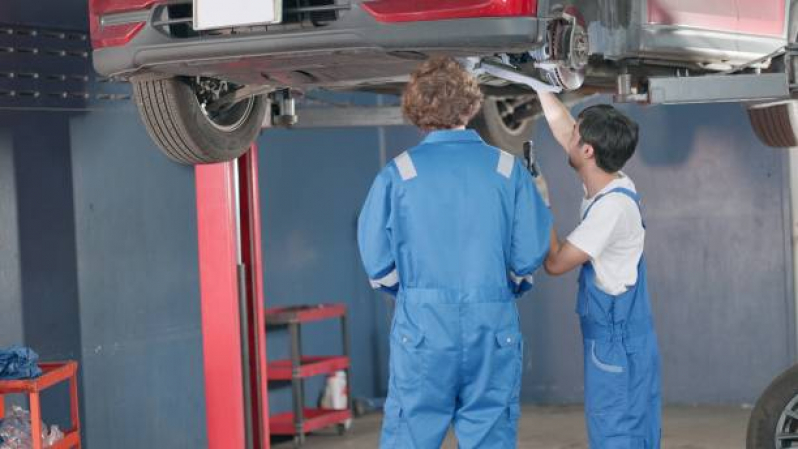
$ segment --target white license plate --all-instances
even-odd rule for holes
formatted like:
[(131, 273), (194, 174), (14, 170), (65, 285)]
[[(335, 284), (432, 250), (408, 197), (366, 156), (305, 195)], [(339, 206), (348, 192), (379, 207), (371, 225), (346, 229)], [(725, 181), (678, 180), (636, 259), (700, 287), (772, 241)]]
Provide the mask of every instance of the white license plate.
[(193, 0), (193, 25), (195, 30), (201, 30), (249, 25), (279, 23), (282, 18), (282, 0)]

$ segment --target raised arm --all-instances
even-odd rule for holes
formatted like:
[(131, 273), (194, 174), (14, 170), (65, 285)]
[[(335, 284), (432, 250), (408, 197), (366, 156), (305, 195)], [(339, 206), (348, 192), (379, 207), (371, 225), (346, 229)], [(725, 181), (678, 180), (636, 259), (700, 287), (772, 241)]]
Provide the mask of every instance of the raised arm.
[(569, 110), (558, 98), (555, 94), (547, 92), (538, 92), (538, 96), (541, 103), (544, 114), (554, 136), (557, 141), (565, 150), (567, 147), (574, 131), (576, 123)]

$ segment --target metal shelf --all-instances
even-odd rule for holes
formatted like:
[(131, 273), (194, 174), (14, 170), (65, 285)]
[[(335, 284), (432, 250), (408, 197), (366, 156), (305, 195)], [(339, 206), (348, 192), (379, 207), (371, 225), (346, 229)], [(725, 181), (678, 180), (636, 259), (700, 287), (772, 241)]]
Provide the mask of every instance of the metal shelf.
[[(347, 420), (352, 418), (351, 410), (304, 409), (302, 431), (306, 433), (312, 432), (336, 424), (341, 424)], [(287, 412), (270, 417), (270, 430), (272, 435), (296, 435), (294, 414), (291, 412)]]
[[(338, 371), (349, 368), (350, 364), (349, 358), (344, 356), (306, 356), (301, 358), (301, 365), (298, 371), (298, 378), (305, 378), (328, 374), (332, 374)], [(269, 363), (267, 372), (269, 381), (289, 381), (293, 379), (294, 373), (291, 360), (287, 359), (274, 361)]]
[[(272, 381), (290, 381), (292, 392), (292, 411), (270, 416), (270, 434), (275, 435), (293, 435), (297, 446), (303, 444), (307, 433), (332, 425), (339, 425), (339, 431), (345, 430), (345, 424), (352, 416), (352, 405), (351, 394), (348, 398), (346, 410), (333, 410), (305, 408), (304, 378), (327, 374), (332, 374), (340, 370), (345, 371), (347, 380), (351, 379), (350, 370), (349, 343), (347, 329), (347, 309), (345, 304), (300, 305), (267, 309), (265, 313), (266, 329), (281, 329), (287, 327), (290, 335), (290, 358), (286, 360), (277, 360), (269, 362), (267, 366), (267, 380)], [(339, 320), (341, 327), (341, 334), (344, 354), (332, 356), (302, 356), (301, 328), (303, 324), (330, 319)]]

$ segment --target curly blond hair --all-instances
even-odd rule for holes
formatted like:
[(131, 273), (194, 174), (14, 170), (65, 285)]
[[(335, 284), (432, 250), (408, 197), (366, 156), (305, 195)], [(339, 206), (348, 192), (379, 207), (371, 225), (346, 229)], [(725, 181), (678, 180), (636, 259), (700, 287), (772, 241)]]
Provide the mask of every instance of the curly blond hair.
[(433, 57), (425, 62), (413, 73), (402, 98), (402, 106), (405, 117), (412, 123), (423, 130), (450, 129), (466, 125), (476, 114), (482, 105), (483, 95), (475, 78), (464, 69), (457, 61), (450, 57)]

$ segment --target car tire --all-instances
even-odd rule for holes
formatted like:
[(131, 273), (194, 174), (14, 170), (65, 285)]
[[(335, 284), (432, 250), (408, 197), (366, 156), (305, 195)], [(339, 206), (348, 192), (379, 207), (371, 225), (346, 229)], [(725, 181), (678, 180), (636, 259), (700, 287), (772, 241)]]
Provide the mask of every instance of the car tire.
[(531, 118), (518, 123), (508, 123), (506, 116), (507, 108), (513, 106), (507, 102), (513, 99), (502, 99), (494, 97), (486, 97), (481, 110), (468, 126), (477, 131), (486, 143), (519, 156), (523, 155), (523, 144), (531, 139), (535, 129), (535, 120)]
[(753, 129), (758, 138), (765, 144), (771, 147), (793, 147), (798, 146), (798, 100), (784, 100), (775, 102), (755, 104), (748, 107), (748, 114)]
[(212, 119), (205, 113), (188, 79), (175, 77), (156, 79), (132, 79), (134, 95), (140, 115), (149, 134), (166, 156), (176, 162), (189, 165), (206, 164), (230, 161), (244, 154), (249, 148), (260, 132), (267, 109), (268, 102), (264, 96), (253, 96), (240, 101), (232, 106), (217, 119)]
[(756, 403), (749, 420), (746, 444), (746, 449), (771, 449), (790, 446), (780, 446), (777, 435), (786, 431), (796, 436), (792, 442), (798, 441), (798, 419), (792, 418), (788, 413), (795, 415), (798, 411), (798, 364), (784, 372), (771, 383)]
[[(765, 145), (773, 147), (793, 147), (798, 146), (798, 91), (791, 91), (792, 100), (781, 101), (749, 105), (747, 109), (752, 127), (756, 135)], [(790, 0), (790, 22), (788, 33), (792, 37), (791, 42), (798, 42), (798, 0)], [(798, 58), (791, 58), (791, 67), (787, 67), (790, 78), (790, 83), (796, 83), (798, 75)]]

